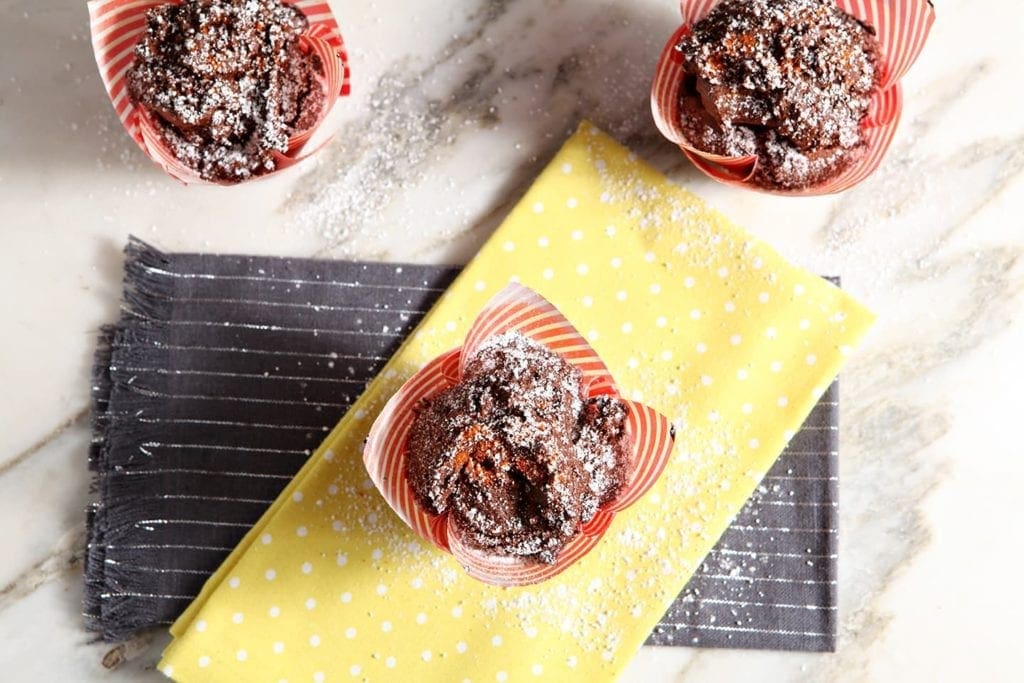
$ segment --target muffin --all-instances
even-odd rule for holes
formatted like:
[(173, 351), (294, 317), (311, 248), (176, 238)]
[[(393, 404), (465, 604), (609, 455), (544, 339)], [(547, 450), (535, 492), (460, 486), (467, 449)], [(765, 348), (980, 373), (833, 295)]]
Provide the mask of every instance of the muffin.
[(730, 157), (755, 156), (758, 161), (752, 182), (768, 189), (797, 190), (821, 184), (843, 173), (866, 154), (863, 124), (879, 80), (879, 51), (874, 30), (838, 8), (832, 0), (723, 0), (678, 43), (684, 74), (680, 97), (680, 124), (690, 144), (703, 151)]
[(277, 168), (277, 155), (288, 153), (291, 136), (311, 128), (319, 121), (326, 100), (322, 82), (323, 67), (317, 55), (302, 48), (299, 37), (308, 29), (308, 20), (300, 10), (276, 0), (188, 0), (180, 4), (161, 5), (148, 10), (146, 30), (135, 49), (133, 63), (126, 76), (129, 98), (148, 114), (176, 159), (207, 181), (235, 183), (268, 173)]
[(598, 508), (614, 499), (630, 476), (627, 406), (615, 397), (584, 395), (581, 371), (544, 346), (514, 331), (488, 339), (468, 361), (460, 383), (420, 403), (409, 438), (404, 472), (420, 505), (434, 515), (448, 514), (464, 543), (498, 555), (521, 557), (551, 565), (561, 549), (596, 515)]

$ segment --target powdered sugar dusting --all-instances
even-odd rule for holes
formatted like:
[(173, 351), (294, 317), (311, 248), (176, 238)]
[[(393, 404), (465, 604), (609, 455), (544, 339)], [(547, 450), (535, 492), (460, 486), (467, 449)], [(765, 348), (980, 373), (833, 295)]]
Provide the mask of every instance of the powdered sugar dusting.
[(784, 188), (806, 187), (839, 173), (864, 153), (862, 126), (877, 80), (877, 45), (873, 31), (826, 0), (724, 0), (679, 43), (687, 76), (681, 93), (681, 122), (691, 143), (709, 152), (732, 156), (756, 155), (760, 161), (756, 178), (763, 185)]
[(301, 50), (298, 38), (309, 26), (302, 12), (277, 0), (195, 0), (177, 5), (162, 5), (147, 11), (147, 30), (135, 48), (135, 61), (127, 75), (130, 95), (154, 120), (175, 156), (205, 179), (236, 181), (276, 169), (274, 154), (287, 152), (291, 135), (309, 128), (318, 120), (326, 96), (316, 76), (323, 71), (318, 58)]
[(473, 545), (501, 553), (553, 562), (561, 548), (618, 492), (627, 473), (626, 409), (623, 403), (611, 397), (585, 398), (580, 371), (552, 351), (514, 331), (486, 339), (466, 365), (465, 376), (458, 385), (425, 402), (419, 411), (410, 439), (406, 463), (408, 478), (421, 503), (434, 514), (449, 513), (455, 526)]

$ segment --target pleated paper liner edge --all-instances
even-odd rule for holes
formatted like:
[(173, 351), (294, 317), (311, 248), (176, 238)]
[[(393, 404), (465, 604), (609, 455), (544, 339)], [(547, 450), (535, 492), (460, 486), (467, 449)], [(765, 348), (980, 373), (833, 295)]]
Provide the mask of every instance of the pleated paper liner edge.
[[(105, 91), (125, 130), (149, 159), (171, 177), (184, 184), (234, 185), (267, 178), (285, 170), (314, 154), (333, 137), (333, 131), (321, 130), (338, 99), (350, 94), (351, 80), (350, 62), (340, 30), (329, 5), (321, 0), (281, 0), (286, 4), (295, 5), (309, 20), (309, 26), (300, 39), (302, 46), (320, 57), (324, 72), (321, 79), (325, 92), (324, 107), (316, 123), (309, 129), (296, 132), (290, 137), (287, 152), (274, 154), (277, 165), (274, 170), (236, 182), (203, 180), (197, 173), (177, 159), (146, 110), (134, 104), (128, 96), (126, 79), (127, 71), (133, 60), (134, 47), (146, 30), (144, 19), (149, 9), (168, 4), (180, 4), (182, 0), (91, 0), (87, 4), (93, 53)], [(310, 140), (320, 132), (324, 133), (315, 145), (309, 146)]]

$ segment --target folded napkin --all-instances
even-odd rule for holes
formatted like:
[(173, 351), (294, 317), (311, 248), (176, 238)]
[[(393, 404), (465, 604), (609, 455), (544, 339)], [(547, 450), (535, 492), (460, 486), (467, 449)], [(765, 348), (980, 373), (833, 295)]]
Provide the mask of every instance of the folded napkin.
[[(620, 671), (682, 589), (835, 377), (848, 350), (869, 327), (872, 315), (833, 285), (796, 268), (643, 164), (592, 126), (584, 123), (481, 251), (443, 296), (176, 623), (160, 669), (177, 680), (290, 679), (516, 680), (544, 676), (560, 680), (606, 679)], [(358, 453), (374, 417), (388, 397), (423, 363), (460, 343), (477, 310), (510, 280), (520, 280), (553, 302), (587, 335), (624, 390), (677, 421), (677, 452), (653, 491), (616, 518), (603, 543), (562, 575), (535, 587), (499, 589), (468, 579), (450, 556), (425, 546), (393, 514), (368, 481)]]
[(144, 628), (173, 622), (193, 599), (205, 581), (264, 512), (370, 380), (459, 271), (447, 267), (188, 254), (167, 255), (133, 238), (125, 250), (125, 302), (121, 321), (103, 332), (94, 370), (93, 395), (95, 430), (90, 459), (100, 500), (90, 509), (86, 569), (85, 612), (88, 626), (110, 639), (125, 638)]
[[(284, 487), (322, 437), (458, 272), (447, 267), (219, 255), (165, 254), (133, 238), (125, 249), (125, 304), (121, 322), (104, 331), (97, 356), (93, 392), (96, 425), (92, 463), (101, 495), (90, 514), (85, 611), (90, 627), (110, 639), (126, 638), (143, 628), (172, 623), (196, 595), (205, 581)], [(710, 555), (713, 561), (698, 572), (649, 638), (648, 644), (829, 650), (834, 642), (835, 512), (836, 391), (828, 391), (765, 480), (764, 495), (754, 497)], [(380, 333), (370, 336), (352, 333), (369, 319)], [(267, 440), (283, 447), (268, 453)]]
[(838, 389), (835, 383), (825, 393), (752, 496), (649, 637), (647, 644), (834, 652), (836, 643), (838, 510)]

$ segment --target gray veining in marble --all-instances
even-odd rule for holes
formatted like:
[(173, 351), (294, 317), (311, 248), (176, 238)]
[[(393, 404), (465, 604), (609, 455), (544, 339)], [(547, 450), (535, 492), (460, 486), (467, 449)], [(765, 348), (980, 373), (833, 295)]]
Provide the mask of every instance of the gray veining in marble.
[(338, 136), (318, 157), (292, 173), (241, 188), (180, 187), (149, 164), (123, 133), (103, 93), (88, 46), (85, 4), (43, 0), (6, 0), (0, 6), (0, 307), (3, 318), (0, 414), (0, 680), (157, 681), (153, 663), (167, 636), (152, 633), (118, 649), (94, 641), (79, 621), (82, 510), (89, 496), (86, 470), (88, 375), (93, 340), (99, 325), (116, 318), (121, 246), (130, 231), (169, 249), (462, 262), (481, 244), (582, 117), (588, 117), (795, 261), (818, 272), (841, 273), (846, 286), (880, 313), (880, 321), (842, 379), (840, 643), (837, 655), (646, 649), (630, 664), (625, 681), (804, 680), (1011, 680), (1016, 674), (1021, 593), (1014, 578), (1021, 559), (1019, 488), (1024, 479), (1019, 388), (1024, 371), (1024, 120), (1019, 92), (1024, 8), (1011, 0), (942, 0), (932, 42), (905, 82), (907, 102), (902, 126), (885, 165), (869, 181), (840, 197), (791, 200), (738, 192), (705, 179), (655, 133), (647, 107), (648, 80), (659, 51), (677, 23), (675, 0), (554, 0), (332, 1), (353, 58), (354, 92), (337, 111)]

